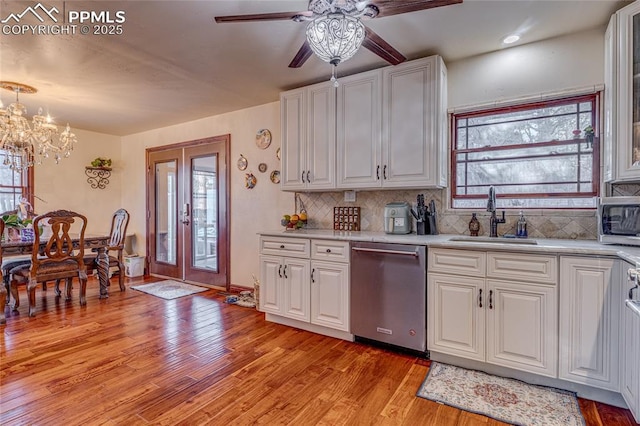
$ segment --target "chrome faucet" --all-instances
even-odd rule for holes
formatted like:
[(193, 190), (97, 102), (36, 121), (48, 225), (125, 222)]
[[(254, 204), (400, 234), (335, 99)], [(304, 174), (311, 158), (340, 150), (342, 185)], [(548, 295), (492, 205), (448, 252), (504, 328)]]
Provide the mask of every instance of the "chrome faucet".
[(496, 215), (496, 198), (495, 189), (492, 185), (489, 189), (489, 192), (487, 206), (487, 211), (491, 213), (490, 222), (490, 237), (498, 237), (497, 228), (499, 223), (506, 223), (505, 216), (505, 210), (502, 211), (502, 218), (498, 219)]

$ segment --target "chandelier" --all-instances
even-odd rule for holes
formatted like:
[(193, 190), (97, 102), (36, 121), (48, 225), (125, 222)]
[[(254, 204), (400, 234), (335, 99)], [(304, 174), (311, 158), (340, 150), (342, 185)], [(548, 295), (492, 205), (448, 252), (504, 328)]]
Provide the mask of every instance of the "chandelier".
[(36, 164), (41, 164), (42, 160), (53, 155), (57, 164), (62, 157), (69, 157), (77, 140), (68, 123), (65, 130), (60, 133), (58, 128), (49, 115), (43, 116), (42, 108), (39, 109), (38, 114), (33, 116), (30, 124), (26, 117), (26, 107), (19, 102), (19, 93), (31, 94), (37, 92), (36, 88), (20, 83), (5, 81), (0, 81), (0, 88), (15, 92), (17, 100), (4, 109), (0, 100), (0, 151), (4, 156), (2, 164), (13, 170), (20, 172)]
[(364, 41), (366, 33), (365, 27), (360, 20), (360, 16), (373, 17), (379, 12), (372, 6), (361, 6), (365, 3), (352, 0), (315, 0), (310, 3), (310, 9), (315, 15), (307, 25), (306, 34), (307, 41), (311, 49), (320, 59), (333, 65), (331, 80), (337, 88), (338, 84), (335, 74), (335, 70), (338, 64), (351, 58), (358, 50)]

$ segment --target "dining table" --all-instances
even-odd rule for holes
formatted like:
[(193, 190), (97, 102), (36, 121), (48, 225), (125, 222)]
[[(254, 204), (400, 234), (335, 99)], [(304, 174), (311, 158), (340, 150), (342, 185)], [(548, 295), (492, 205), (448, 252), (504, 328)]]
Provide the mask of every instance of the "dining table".
[[(110, 235), (94, 234), (84, 234), (84, 241), (85, 255), (87, 251), (94, 251), (96, 254), (96, 268), (98, 276), (100, 291), (99, 298), (109, 298), (108, 289), (110, 284), (109, 277), (109, 260), (107, 251), (107, 247), (110, 239)], [(33, 253), (34, 245), (33, 241), (24, 241), (20, 240), (14, 241), (8, 240), (2, 240), (1, 245), (2, 249), (0, 252), (0, 264), (3, 258), (6, 258)], [(4, 284), (0, 286), (0, 304), (2, 305), (0, 311), (0, 324), (5, 323), (5, 306), (7, 298), (7, 290)], [(79, 236), (71, 236), (75, 248), (79, 248), (80, 239)], [(47, 243), (47, 238), (40, 242), (39, 253), (43, 250)]]

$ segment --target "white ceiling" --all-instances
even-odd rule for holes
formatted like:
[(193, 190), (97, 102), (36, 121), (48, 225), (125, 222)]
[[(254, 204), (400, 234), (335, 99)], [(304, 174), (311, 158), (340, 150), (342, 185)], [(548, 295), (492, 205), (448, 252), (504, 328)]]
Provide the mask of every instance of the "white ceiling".
[[(216, 24), (214, 16), (307, 10), (308, 2), (304, 0), (120, 1), (45, 1), (43, 5), (68, 11), (109, 11), (113, 18), (117, 10), (126, 12), (121, 35), (81, 35), (79, 25), (75, 35), (0, 35), (0, 80), (16, 81), (34, 86), (39, 90), (37, 94), (24, 94), (20, 98), (32, 115), (41, 106), (57, 119), (58, 124), (70, 123), (72, 127), (115, 135), (125, 135), (276, 101), (280, 91), (326, 80), (330, 77), (330, 66), (313, 56), (299, 69), (288, 68), (289, 63), (304, 41), (304, 23), (282, 21)], [(521, 44), (594, 28), (604, 28), (611, 14), (628, 1), (602, 0), (573, 1), (563, 0), (465, 0), (462, 4), (369, 20), (366, 24), (410, 60), (438, 53), (448, 62), (504, 48), (501, 43), (503, 37), (514, 32), (522, 33)], [(384, 61), (363, 47), (353, 58), (337, 67), (340, 74), (350, 74), (387, 65)], [(37, 1), (0, 1), (0, 20), (36, 5)], [(9, 91), (2, 91), (1, 98), (6, 105), (15, 98)], [(33, 16), (25, 15), (20, 23), (39, 24)]]

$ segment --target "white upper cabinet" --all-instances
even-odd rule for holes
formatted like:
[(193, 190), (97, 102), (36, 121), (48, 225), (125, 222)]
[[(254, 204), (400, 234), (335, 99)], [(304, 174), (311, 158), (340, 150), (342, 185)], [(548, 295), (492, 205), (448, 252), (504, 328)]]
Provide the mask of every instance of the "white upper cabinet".
[(381, 186), (381, 126), (382, 122), (381, 111), (382, 87), (381, 70), (376, 70), (364, 73), (341, 78), (338, 90), (337, 123), (337, 136), (338, 154), (337, 158), (338, 180), (338, 187), (347, 189), (364, 188), (372, 188)]
[(604, 152), (605, 160), (604, 181), (640, 181), (640, 2), (635, 2), (616, 12), (611, 19), (605, 35), (605, 95)]
[(446, 68), (441, 58), (437, 56), (427, 58), (383, 69), (383, 123), (382, 146), (382, 185), (386, 187), (446, 187), (447, 169), (446, 152), (447, 146), (446, 95)]
[(281, 93), (282, 132), (282, 190), (312, 190), (445, 187), (447, 183), (447, 136), (446, 97), (447, 71), (442, 60), (438, 55), (401, 64), (340, 78), (337, 90), (328, 82)]
[(331, 189), (335, 188), (335, 89), (331, 83), (323, 83), (281, 93), (281, 114), (283, 134), (282, 141), (282, 158), (281, 187), (286, 190)]

